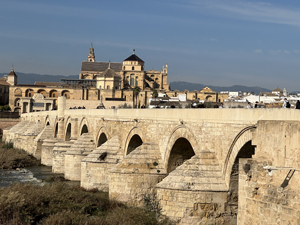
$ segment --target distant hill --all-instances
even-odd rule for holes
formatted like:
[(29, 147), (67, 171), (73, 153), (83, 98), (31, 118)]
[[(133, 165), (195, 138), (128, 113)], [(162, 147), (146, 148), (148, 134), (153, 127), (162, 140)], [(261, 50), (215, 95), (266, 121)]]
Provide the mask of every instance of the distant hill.
[[(18, 78), (18, 84), (33, 84), (37, 81), (50, 82), (60, 82), (60, 79), (79, 79), (79, 75), (71, 75), (67, 76), (61, 75), (43, 75), (30, 73), (26, 74), (28, 73), (14, 72), (17, 74)], [(4, 76), (4, 75), (8, 75), (8, 73), (0, 73), (0, 78)]]
[[(199, 91), (205, 87), (207, 86), (216, 92), (225, 91), (238, 91), (249, 92), (253, 91), (255, 94), (259, 94), (261, 92), (270, 92), (271, 90), (259, 87), (249, 87), (240, 85), (236, 85), (228, 87), (225, 87), (206, 85), (181, 81), (176, 81), (174, 82), (170, 82), (171, 89), (174, 90), (176, 89), (182, 91), (186, 89), (187, 90), (192, 91), (196, 90)], [(16, 72), (16, 73), (18, 77), (18, 84), (33, 84), (37, 81), (50, 82), (60, 82), (61, 79), (79, 79), (79, 75), (67, 75), (69, 76), (62, 75), (43, 75), (31, 73), (26, 73)], [(9, 73), (0, 73), (0, 78), (7, 74)]]
[(255, 94), (259, 94), (261, 92), (271, 92), (271, 90), (265, 88), (257, 87), (250, 87), (239, 85), (235, 85), (228, 87), (216, 86), (199, 84), (180, 81), (176, 81), (174, 82), (170, 82), (171, 89), (174, 90), (176, 89), (181, 91), (185, 90), (192, 91), (196, 90), (199, 91), (205, 87), (207, 86), (216, 92), (227, 91), (236, 91), (249, 92), (253, 91)]

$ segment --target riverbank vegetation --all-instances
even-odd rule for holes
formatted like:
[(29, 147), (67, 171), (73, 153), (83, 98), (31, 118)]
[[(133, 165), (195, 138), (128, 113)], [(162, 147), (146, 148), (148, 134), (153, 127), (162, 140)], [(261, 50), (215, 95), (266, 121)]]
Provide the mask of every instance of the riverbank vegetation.
[(78, 187), (72, 187), (61, 182), (54, 182), (41, 186), (30, 184), (15, 184), (7, 188), (0, 188), (0, 224), (8, 225), (33, 224), (58, 225), (78, 224), (87, 225), (166, 225), (171, 223), (167, 220), (157, 221), (155, 213), (145, 209), (128, 207), (122, 204), (108, 200), (108, 193), (100, 192), (95, 190), (87, 191)]
[[(35, 184), (29, 183), (16, 183), (6, 188), (0, 188), (0, 224), (3, 225), (81, 225), (171, 225), (172, 223), (167, 219), (163, 219), (157, 220), (157, 217), (160, 213), (160, 209), (150, 198), (146, 198), (145, 204), (145, 208), (137, 208), (129, 207), (117, 202), (109, 200), (108, 193), (97, 191), (96, 189), (90, 190), (86, 190), (82, 188), (69, 185), (59, 179), (53, 179), (52, 182), (47, 182)], [(12, 169), (30, 166), (39, 165), (40, 161), (29, 155), (25, 151), (14, 149), (12, 144), (6, 144), (0, 141), (0, 168), (5, 169)]]
[(33, 156), (29, 155), (25, 151), (13, 148), (13, 143), (5, 143), (1, 141), (0, 144), (0, 169), (11, 169), (22, 168), (27, 167), (40, 165), (40, 160), (35, 159)]

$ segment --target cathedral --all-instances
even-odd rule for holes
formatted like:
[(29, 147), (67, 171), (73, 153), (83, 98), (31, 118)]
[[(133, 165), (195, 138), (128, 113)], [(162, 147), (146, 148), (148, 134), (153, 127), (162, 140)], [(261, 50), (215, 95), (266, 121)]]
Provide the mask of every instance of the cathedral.
[(91, 45), (86, 61), (82, 61), (79, 79), (63, 79), (59, 82), (35, 82), (35, 84), (17, 84), (17, 74), (13, 70), (5, 77), (0, 79), (0, 99), (4, 102), (8, 102), (8, 95), (7, 91), (9, 87), (9, 105), (12, 111), (22, 113), (38, 111), (45, 111), (57, 109), (57, 98), (60, 96), (65, 96), (66, 100), (67, 108), (82, 107), (93, 109), (103, 105), (107, 108), (115, 108), (127, 105), (134, 107), (149, 106), (154, 89), (167, 99), (172, 99), (172, 101), (179, 101), (179, 97), (184, 96), (184, 99), (190, 100), (212, 102), (223, 102), (228, 96), (216, 93), (207, 87), (198, 92), (197, 90), (190, 92), (187, 90), (182, 91), (176, 90), (170, 90), (170, 86), (167, 81), (168, 69), (168, 65), (163, 66), (160, 71), (154, 70), (145, 70), (145, 62), (135, 54), (135, 49), (132, 54), (121, 62), (97, 62), (95, 58), (95, 54), (93, 46)]
[(135, 50), (133, 50), (133, 54), (127, 58), (122, 62), (96, 62), (95, 57), (94, 49), (92, 45), (91, 45), (87, 59), (87, 61), (83, 61), (81, 67), (81, 72), (78, 79), (83, 79), (96, 80), (96, 85), (97, 89), (113, 89), (117, 90), (128, 89), (138, 86), (141, 90), (150, 90), (157, 89), (163, 91), (169, 91), (169, 83), (167, 83), (167, 78), (168, 68), (167, 64), (159, 71), (153, 70), (145, 71), (144, 61), (135, 54)]

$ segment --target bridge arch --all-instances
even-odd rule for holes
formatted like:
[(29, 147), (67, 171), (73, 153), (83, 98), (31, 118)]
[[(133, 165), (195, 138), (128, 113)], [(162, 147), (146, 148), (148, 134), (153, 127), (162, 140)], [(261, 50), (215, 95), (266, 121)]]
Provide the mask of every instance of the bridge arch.
[(91, 132), (90, 127), (88, 121), (84, 116), (81, 120), (79, 128), (79, 132), (78, 132), (81, 136), (83, 133), (87, 133)]
[(44, 122), (45, 125), (43, 126), (47, 126), (50, 125), (50, 121), (49, 116), (48, 114), (45, 119), (45, 124)]
[(57, 138), (58, 132), (58, 122), (55, 123), (54, 134), (54, 138)]
[(239, 194), (238, 196), (239, 190), (239, 158), (252, 158), (255, 152), (255, 146), (252, 145), (252, 133), (256, 126), (250, 126), (245, 128), (241, 131), (239, 133), (234, 139), (231, 145), (226, 157), (225, 162), (223, 169), (223, 173), (225, 174), (225, 179), (228, 189), (228, 194), (227, 198), (228, 204), (232, 206), (230, 209), (232, 213), (237, 213), (236, 209), (238, 208), (239, 200)]
[(101, 126), (103, 127), (100, 127), (99, 131), (98, 131), (96, 139), (97, 141), (97, 147), (101, 146), (103, 144), (109, 139), (111, 138), (106, 128), (107, 127)]
[[(167, 143), (167, 145), (163, 160), (164, 160), (166, 171), (167, 169), (168, 173), (175, 169), (179, 165), (180, 161), (182, 163), (186, 160), (190, 158), (197, 153), (194, 149), (198, 149), (198, 144), (196, 139), (193, 133), (184, 125), (179, 125), (173, 129)], [(187, 151), (185, 152), (179, 149), (184, 149)], [(176, 166), (175, 168), (173, 167)]]
[(229, 186), (230, 180), (231, 171), (237, 157), (240, 151), (245, 145), (249, 145), (249, 141), (250, 143), (252, 140), (252, 133), (256, 127), (254, 124), (253, 126), (249, 126), (240, 131), (236, 137), (234, 139), (227, 153), (223, 167), (223, 175), (225, 179), (227, 185)]
[(70, 141), (71, 136), (71, 132), (72, 126), (71, 122), (67, 121), (66, 125), (65, 134), (65, 141)]
[(141, 131), (138, 127), (133, 127), (130, 131), (128, 135), (127, 136), (125, 143), (124, 149), (125, 153), (125, 155), (127, 155), (134, 150), (134, 149), (143, 144), (144, 140), (143, 142), (144, 138), (143, 135)]

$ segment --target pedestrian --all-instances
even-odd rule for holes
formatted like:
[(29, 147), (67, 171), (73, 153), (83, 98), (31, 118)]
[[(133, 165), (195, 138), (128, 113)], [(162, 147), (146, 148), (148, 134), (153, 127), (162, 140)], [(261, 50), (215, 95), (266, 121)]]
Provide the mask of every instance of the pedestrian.
[(251, 102), (248, 102), (247, 108), (253, 108), (251, 106)]
[(288, 100), (286, 99), (288, 98), (284, 98), (284, 99), (283, 103), (282, 108), (290, 108), (291, 105), (290, 104)]
[(221, 103), (219, 107), (219, 108), (223, 108), (223, 103)]
[(300, 109), (300, 101), (298, 99), (295, 106), (295, 109)]

